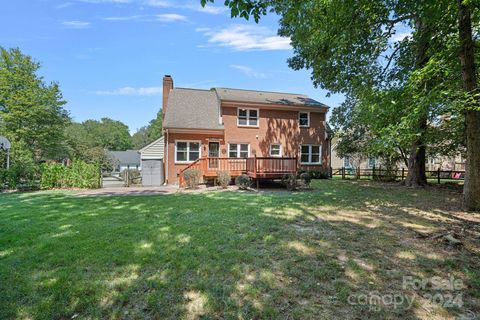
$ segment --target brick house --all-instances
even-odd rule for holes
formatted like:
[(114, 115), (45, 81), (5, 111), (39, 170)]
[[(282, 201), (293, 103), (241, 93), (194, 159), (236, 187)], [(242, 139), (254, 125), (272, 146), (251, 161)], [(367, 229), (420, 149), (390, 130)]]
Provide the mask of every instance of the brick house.
[(234, 176), (245, 173), (256, 179), (271, 179), (280, 178), (284, 174), (304, 170), (329, 171), (329, 146), (326, 130), (326, 120), (327, 106), (304, 95), (248, 90), (217, 88), (209, 90), (174, 88), (172, 76), (166, 75), (163, 80), (163, 124), (165, 147), (164, 155), (165, 177), (167, 183), (181, 183), (183, 171), (188, 168), (196, 168), (201, 170), (203, 179), (215, 178), (219, 170), (228, 170)]

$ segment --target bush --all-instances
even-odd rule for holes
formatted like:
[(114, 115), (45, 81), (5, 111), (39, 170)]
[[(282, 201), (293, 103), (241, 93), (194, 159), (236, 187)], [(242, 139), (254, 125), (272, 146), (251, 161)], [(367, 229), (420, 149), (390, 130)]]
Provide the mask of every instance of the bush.
[(0, 168), (0, 192), (6, 189), (8, 189), (9, 171), (5, 168)]
[(282, 182), (286, 187), (289, 191), (293, 191), (297, 189), (298, 189), (298, 185), (297, 176), (294, 174), (285, 174), (282, 178)]
[(250, 188), (252, 183), (252, 182), (251, 178), (247, 175), (246, 174), (242, 174), (242, 175), (236, 177), (235, 182), (236, 186), (238, 186), (238, 188), (242, 190), (246, 190)]
[(230, 174), (229, 171), (220, 171), (217, 173), (218, 177), (217, 180), (219, 185), (223, 188), (227, 188), (231, 181), (231, 179), (232, 179)]
[(201, 176), (201, 172), (199, 169), (195, 169), (191, 168), (184, 171), (184, 178), (188, 188), (194, 189), (197, 188), (200, 181)]
[(61, 164), (53, 163), (45, 163), (47, 164), (42, 164), (41, 169), (40, 189), (45, 189), (62, 188), (65, 184), (64, 180), (66, 176), (67, 168)]
[(310, 186), (312, 178), (310, 173), (306, 172), (300, 174), (301, 184), (302, 182), (302, 187), (306, 188), (310, 188)]
[(301, 169), (300, 174), (304, 173), (308, 173), (310, 175), (311, 179), (328, 179), (330, 178), (329, 173), (325, 171), (313, 170), (310, 171), (302, 170)]
[(72, 162), (70, 166), (65, 166), (55, 163), (47, 163), (42, 165), (41, 170), (40, 186), (42, 189), (63, 188), (99, 188), (101, 176), (98, 166), (77, 160)]

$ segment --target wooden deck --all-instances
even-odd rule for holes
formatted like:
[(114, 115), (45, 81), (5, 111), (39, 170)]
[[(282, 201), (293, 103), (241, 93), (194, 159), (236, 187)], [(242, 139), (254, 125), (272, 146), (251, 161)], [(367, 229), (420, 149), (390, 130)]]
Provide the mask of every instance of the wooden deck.
[(296, 157), (261, 157), (239, 158), (208, 158), (204, 157), (199, 159), (192, 163), (179, 173), (179, 186), (185, 186), (184, 172), (189, 169), (196, 169), (200, 170), (201, 174), (204, 179), (215, 179), (218, 175), (218, 171), (229, 171), (231, 176), (234, 177), (244, 174), (246, 174), (254, 179), (278, 179), (287, 174), (296, 173), (298, 168), (298, 162)]

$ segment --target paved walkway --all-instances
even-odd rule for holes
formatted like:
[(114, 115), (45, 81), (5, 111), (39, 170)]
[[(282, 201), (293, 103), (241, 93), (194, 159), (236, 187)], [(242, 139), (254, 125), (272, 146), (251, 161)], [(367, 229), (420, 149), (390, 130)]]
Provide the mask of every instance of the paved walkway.
[(98, 189), (87, 190), (77, 193), (78, 196), (124, 196), (147, 195), (158, 195), (173, 194), (178, 192), (179, 190), (178, 186), (162, 186), (160, 187), (109, 187)]

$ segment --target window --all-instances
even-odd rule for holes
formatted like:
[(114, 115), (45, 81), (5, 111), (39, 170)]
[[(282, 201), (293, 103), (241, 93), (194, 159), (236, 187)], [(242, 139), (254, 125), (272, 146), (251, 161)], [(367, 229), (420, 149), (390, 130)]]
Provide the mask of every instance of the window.
[(302, 127), (309, 127), (310, 125), (310, 113), (308, 112), (299, 112), (299, 126)]
[(281, 149), (281, 144), (271, 144), (270, 147), (270, 156), (275, 157), (281, 157), (282, 155)]
[(301, 148), (301, 163), (306, 164), (320, 164), (321, 162), (321, 145), (302, 145)]
[(200, 142), (192, 141), (177, 141), (175, 147), (176, 151), (175, 152), (175, 162), (192, 162), (196, 160), (200, 157)]
[(258, 118), (259, 110), (257, 109), (246, 109), (238, 108), (238, 114), (237, 125), (240, 126), (258, 126)]
[(376, 167), (376, 159), (374, 158), (369, 158), (368, 161), (368, 167), (371, 168)]
[(229, 144), (229, 157), (232, 158), (245, 158), (249, 157), (249, 144)]
[(350, 157), (346, 156), (348, 157), (346, 157), (343, 159), (344, 165), (342, 165), (346, 168), (350, 168), (353, 167), (352, 164)]

